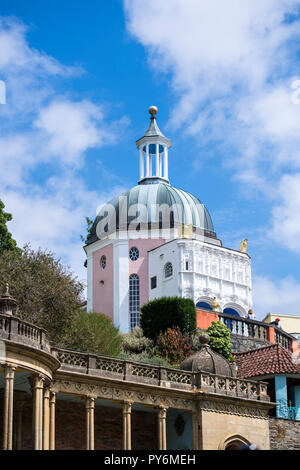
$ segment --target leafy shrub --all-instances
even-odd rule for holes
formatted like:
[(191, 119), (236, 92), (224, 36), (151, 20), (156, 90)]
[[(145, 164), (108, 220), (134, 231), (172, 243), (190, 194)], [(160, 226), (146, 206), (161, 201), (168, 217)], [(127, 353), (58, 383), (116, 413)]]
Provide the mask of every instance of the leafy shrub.
[(152, 355), (150, 351), (149, 353), (144, 351), (144, 352), (137, 354), (121, 353), (120, 357), (127, 360), (131, 361), (140, 362), (153, 365), (170, 367), (169, 366), (171, 365), (167, 362), (167, 360), (155, 354)]
[(153, 345), (152, 341), (144, 336), (142, 328), (137, 326), (129, 333), (122, 335), (122, 349), (125, 353), (129, 353), (138, 354), (150, 349)]
[(84, 311), (78, 311), (70, 325), (70, 327), (64, 339), (64, 346), (72, 349), (107, 355), (117, 356), (120, 354), (121, 350), (122, 337), (117, 328), (112, 323), (111, 319), (104, 314), (92, 313), (88, 313)]
[(205, 332), (197, 328), (191, 335), (190, 337), (192, 345), (192, 348), (194, 352), (198, 351), (201, 347), (200, 338)]
[(214, 351), (220, 354), (224, 357), (231, 362), (235, 359), (232, 354), (232, 350), (230, 340), (230, 333), (228, 329), (222, 322), (218, 321), (216, 322), (212, 322), (210, 326), (206, 332), (210, 337), (210, 341), (209, 345)]
[(172, 365), (177, 365), (181, 363), (184, 359), (192, 354), (192, 345), (190, 337), (183, 334), (178, 326), (172, 328), (168, 328), (165, 332), (160, 334), (157, 339), (157, 347), (160, 355), (164, 358)]
[(192, 299), (188, 299), (179, 297), (161, 297), (163, 298), (155, 299), (143, 305), (141, 309), (141, 326), (146, 337), (155, 340), (162, 331), (163, 334), (166, 330), (175, 326), (179, 328), (183, 334), (191, 334), (196, 328), (196, 314), (195, 305)]

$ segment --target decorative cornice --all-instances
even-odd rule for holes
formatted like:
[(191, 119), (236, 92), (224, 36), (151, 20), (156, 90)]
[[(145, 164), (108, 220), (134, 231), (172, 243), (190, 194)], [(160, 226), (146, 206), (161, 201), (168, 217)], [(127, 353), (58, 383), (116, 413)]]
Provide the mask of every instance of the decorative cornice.
[(246, 417), (264, 419), (268, 419), (268, 408), (255, 407), (240, 405), (218, 401), (210, 400), (211, 401), (205, 400), (200, 402), (199, 407), (200, 410), (206, 412), (210, 412), (242, 416)]

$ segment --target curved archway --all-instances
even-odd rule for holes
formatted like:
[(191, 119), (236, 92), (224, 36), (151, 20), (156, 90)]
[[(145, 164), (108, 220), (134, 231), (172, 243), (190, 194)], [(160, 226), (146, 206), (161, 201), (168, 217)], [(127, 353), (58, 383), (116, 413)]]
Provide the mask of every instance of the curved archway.
[(223, 309), (223, 313), (229, 314), (230, 315), (239, 317), (240, 315), (235, 309), (228, 307)]
[(213, 297), (205, 296), (205, 295), (198, 298), (195, 303), (197, 308), (201, 309), (201, 308), (212, 311), (211, 304), (213, 300)]
[[(246, 317), (246, 310), (240, 305), (236, 303), (231, 302), (229, 303), (224, 304), (223, 308), (223, 312), (226, 313), (225, 310), (230, 310), (235, 312), (237, 313), (233, 313), (234, 316), (237, 316)], [(232, 313), (227, 312), (230, 314), (232, 314)]]
[(203, 309), (201, 308), (212, 311), (212, 307), (211, 307), (210, 303), (209, 303), (205, 301), (198, 301), (196, 304), (196, 308)]
[(251, 445), (250, 441), (244, 437), (240, 435), (231, 435), (222, 440), (219, 446), (219, 450), (240, 450), (244, 449), (250, 445)]

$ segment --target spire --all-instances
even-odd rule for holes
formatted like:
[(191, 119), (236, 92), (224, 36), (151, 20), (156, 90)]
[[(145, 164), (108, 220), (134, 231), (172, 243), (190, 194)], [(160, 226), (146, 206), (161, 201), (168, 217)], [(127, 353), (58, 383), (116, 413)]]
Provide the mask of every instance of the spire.
[[(150, 106), (149, 110), (148, 110), (151, 116), (150, 120), (150, 124), (148, 129), (143, 137), (136, 141), (136, 145), (140, 152), (140, 177), (139, 184), (149, 184), (161, 181), (169, 183), (168, 176), (168, 150), (171, 146), (171, 141), (163, 135), (158, 126), (156, 120), (156, 115), (159, 109), (155, 106)], [(155, 171), (153, 171), (153, 162), (155, 158)]]

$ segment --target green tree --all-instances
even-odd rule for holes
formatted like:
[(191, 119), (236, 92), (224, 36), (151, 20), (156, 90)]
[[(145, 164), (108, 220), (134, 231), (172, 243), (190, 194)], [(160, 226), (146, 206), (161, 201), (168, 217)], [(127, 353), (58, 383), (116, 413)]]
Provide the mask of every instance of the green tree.
[[(91, 236), (91, 232), (93, 225), (94, 221), (88, 217), (85, 217), (85, 219), (87, 226), (86, 225), (87, 234), (85, 238), (83, 235), (80, 235), (80, 238), (83, 243), (87, 244), (89, 239)], [(84, 267), (87, 267), (87, 260), (85, 260), (84, 265)]]
[(5, 206), (1, 199), (0, 201), (0, 254), (7, 250), (10, 251), (21, 251), (17, 246), (17, 245), (16, 241), (12, 238), (12, 234), (9, 232), (6, 223), (12, 220), (12, 214), (8, 213), (4, 211)]
[(232, 352), (232, 349), (230, 341), (230, 333), (228, 329), (222, 322), (218, 321), (217, 322), (213, 321), (209, 327), (206, 332), (210, 337), (210, 341), (209, 345), (214, 351), (220, 354), (224, 357), (229, 361), (232, 362), (234, 359)]
[(178, 326), (183, 334), (191, 334), (196, 328), (196, 314), (195, 305), (192, 299), (188, 299), (179, 297), (163, 297), (149, 302), (143, 305), (141, 309), (141, 326), (146, 337), (155, 340), (161, 332), (164, 333), (169, 328), (177, 327)]
[(55, 259), (52, 253), (42, 250), (34, 251), (28, 245), (19, 251), (11, 251), (7, 250), (0, 254), (0, 289), (2, 293), (6, 282), (10, 285), (10, 294), (18, 301), (20, 317), (38, 326), (45, 328), (52, 342), (58, 345), (63, 344), (63, 339), (67, 329), (83, 300), (82, 296), (84, 287), (65, 266), (61, 264), (60, 260)]
[(88, 241), (91, 236), (91, 232), (94, 221), (90, 218), (89, 217), (85, 217), (87, 234), (85, 238), (83, 235), (80, 235), (80, 238), (83, 243), (87, 244)]
[(113, 324), (110, 318), (104, 314), (92, 313), (88, 313), (82, 310), (79, 310), (74, 317), (68, 329), (64, 339), (64, 346), (72, 349), (113, 356), (119, 356), (121, 349), (122, 337), (118, 329)]

